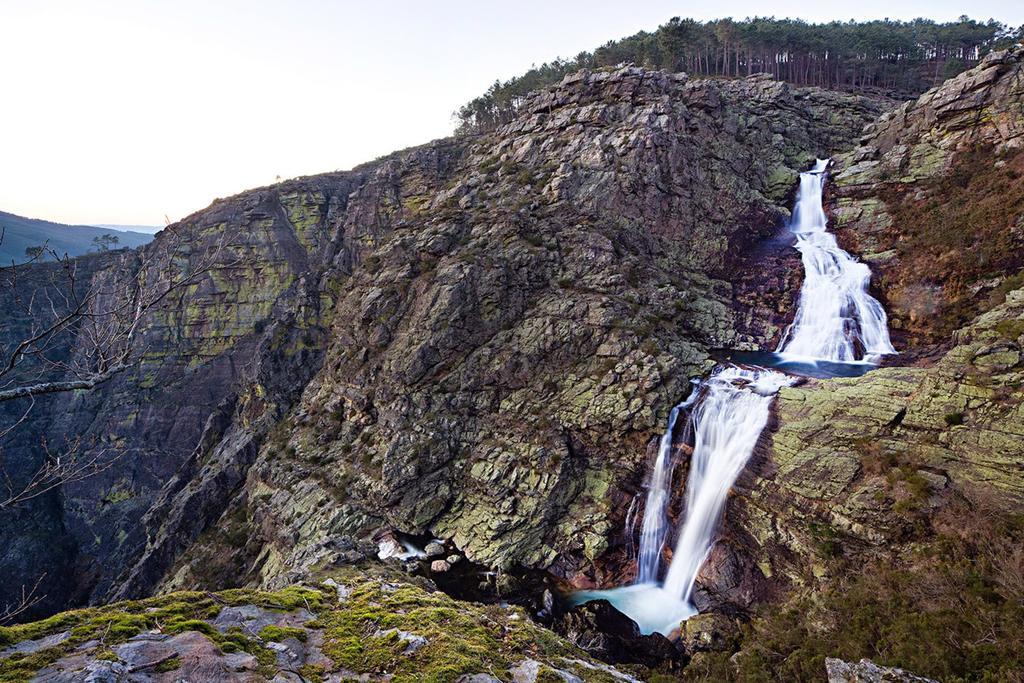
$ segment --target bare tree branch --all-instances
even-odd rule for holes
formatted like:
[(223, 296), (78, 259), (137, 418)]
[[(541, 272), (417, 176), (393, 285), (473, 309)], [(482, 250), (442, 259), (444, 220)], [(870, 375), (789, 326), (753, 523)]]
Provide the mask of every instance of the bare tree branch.
[(123, 450), (116, 451), (106, 448), (94, 450), (85, 448), (80, 438), (76, 437), (67, 444), (59, 454), (52, 453), (44, 440), (41, 445), (44, 455), (43, 463), (32, 475), (27, 482), (19, 486), (14, 483), (0, 459), (0, 472), (3, 476), (6, 493), (0, 495), (0, 511), (7, 509), (41, 496), (59, 486), (84, 480), (108, 469), (125, 454)]
[(14, 399), (75, 390), (90, 389), (108, 380), (130, 366), (125, 364), (120, 364), (109, 368), (103, 372), (95, 373), (84, 379), (47, 382), (27, 385), (5, 390), (0, 390), (0, 402)]
[[(174, 234), (164, 239), (163, 250), (145, 250), (133, 255), (140, 259), (134, 276), (119, 278), (107, 272), (83, 286), (78, 275), (78, 261), (46, 247), (26, 263), (3, 269), (7, 282), (0, 282), (0, 289), (9, 289), (11, 299), (29, 324), (28, 329), (0, 357), (0, 402), (34, 396), (93, 388), (132, 366), (142, 356), (134, 343), (137, 332), (152, 311), (161, 307), (172, 293), (181, 292), (195, 283), (215, 265), (222, 255), (227, 237), (225, 232), (216, 244), (188, 262), (186, 272), (175, 273), (172, 259), (161, 269), (154, 261), (161, 254), (175, 253), (183, 237)], [(21, 280), (26, 267), (48, 256), (56, 263), (61, 278), (37, 292), (33, 286), (27, 294), (21, 294)], [(70, 362), (52, 356), (69, 333), (75, 336), (76, 348)], [(45, 298), (45, 304), (36, 299), (41, 296)]]
[(17, 618), (45, 598), (45, 595), (39, 593), (39, 588), (46, 575), (45, 572), (38, 577), (30, 589), (24, 584), (21, 588), (21, 594), (17, 602), (6, 605), (0, 611), (0, 625), (7, 625), (15, 622)]
[[(65, 443), (58, 454), (51, 451), (44, 439), (41, 445), (43, 460), (34, 472), (12, 476), (4, 464), (3, 441), (28, 419), (38, 397), (71, 391), (90, 390), (138, 364), (147, 348), (136, 339), (154, 312), (168, 305), (181, 305), (185, 293), (214, 267), (233, 267), (240, 259), (224, 259), (229, 234), (221, 233), (219, 239), (197, 253), (185, 229), (167, 232), (158, 247), (123, 254), (121, 264), (129, 269), (103, 268), (93, 274), (83, 260), (60, 254), (46, 245), (32, 249), (27, 262), (0, 269), (0, 296), (7, 314), (0, 322), (0, 406), (9, 401), (25, 400), (27, 404), (10, 425), (0, 425), (0, 512), (32, 500), (66, 484), (81, 481), (105, 471), (125, 453), (86, 445), (78, 437)], [(85, 258), (118, 258), (113, 254)], [(0, 226), (0, 243), (4, 233)]]

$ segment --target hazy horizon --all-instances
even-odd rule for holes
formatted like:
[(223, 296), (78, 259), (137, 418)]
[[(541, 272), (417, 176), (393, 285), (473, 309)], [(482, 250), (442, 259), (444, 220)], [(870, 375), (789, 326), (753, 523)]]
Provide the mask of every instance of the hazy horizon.
[[(464, 1), (424, 4), (405, 2), (371, 6), (310, 0), (288, 4), (227, 2), (215, 3), (98, 2), (86, 6), (68, 1), (23, 4), (0, 1), (0, 59), (10, 67), (0, 73), (0, 91), (5, 94), (3, 164), (0, 168), (0, 211), (71, 224), (159, 227), (207, 206), (214, 199), (295, 176), (346, 169), (391, 152), (452, 134), (452, 112), (493, 83), (522, 73), (532, 65), (592, 49), (612, 39), (655, 28), (673, 16), (707, 19), (764, 15), (762, 3), (725, 2), (716, 11), (660, 0), (632, 7), (617, 3), (587, 2), (545, 3), (529, 0), (513, 7), (491, 8)], [(962, 3), (913, 1), (899, 4), (868, 0), (859, 4), (775, 2), (773, 15), (810, 21), (927, 18), (947, 22), (965, 13)], [(1006, 1), (977, 2), (966, 12), (977, 21), (991, 18), (1015, 26), (1024, 23), (1024, 6)]]

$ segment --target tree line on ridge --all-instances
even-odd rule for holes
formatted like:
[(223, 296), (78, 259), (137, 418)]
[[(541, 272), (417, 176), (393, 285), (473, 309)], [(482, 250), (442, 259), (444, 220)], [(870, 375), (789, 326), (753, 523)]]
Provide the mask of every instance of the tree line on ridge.
[(928, 19), (855, 21), (814, 24), (792, 19), (757, 18), (741, 20), (725, 19), (703, 22), (675, 17), (652, 32), (643, 31), (623, 39), (610, 41), (591, 52), (582, 52), (572, 59), (554, 59), (507, 81), (495, 81), (485, 93), (464, 105), (454, 114), (462, 131), (486, 129), (512, 119), (527, 93), (560, 81), (566, 74), (584, 68), (604, 68), (626, 63), (698, 76), (741, 77), (763, 72), (796, 85), (871, 92), (902, 98), (913, 97), (974, 65), (989, 51), (1018, 44), (1024, 37), (1024, 27), (1012, 28), (991, 19), (984, 23), (962, 16), (956, 22), (938, 23)]

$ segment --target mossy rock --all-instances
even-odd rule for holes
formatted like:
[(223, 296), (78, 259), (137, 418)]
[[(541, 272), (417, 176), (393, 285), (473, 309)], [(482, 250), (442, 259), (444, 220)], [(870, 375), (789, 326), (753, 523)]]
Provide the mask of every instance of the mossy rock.
[[(23, 681), (37, 675), (85, 676), (87, 666), (119, 671), (132, 656), (161, 651), (144, 649), (173, 646), (178, 649), (155, 659), (147, 671), (153, 673), (175, 672), (181, 678), (199, 681), (211, 665), (233, 667), (256, 680), (273, 678), (285, 668), (298, 668), (308, 680), (325, 680), (332, 672), (345, 671), (395, 681), (453, 681), (463, 675), (486, 674), (501, 680), (512, 680), (511, 669), (526, 661), (535, 661), (544, 674), (566, 680), (562, 673), (592, 680), (628, 680), (553, 633), (533, 623), (520, 608), (462, 602), (420, 586), (348, 571), (330, 576), (337, 582), (316, 587), (298, 586), (270, 592), (240, 589), (209, 593), (186, 592), (62, 613), (42, 621), (0, 629), (0, 683)], [(226, 607), (240, 607), (244, 613), (277, 620), (254, 633), (217, 618)], [(346, 585), (345, 599), (338, 601), (337, 584)]]

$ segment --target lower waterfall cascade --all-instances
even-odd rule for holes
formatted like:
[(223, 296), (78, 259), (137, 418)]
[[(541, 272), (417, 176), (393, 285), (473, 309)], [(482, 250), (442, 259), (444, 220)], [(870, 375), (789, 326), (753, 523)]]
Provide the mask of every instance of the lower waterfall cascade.
[[(714, 545), (716, 531), (729, 491), (746, 465), (769, 418), (771, 406), (778, 390), (797, 381), (787, 371), (819, 377), (858, 375), (876, 365), (884, 355), (897, 353), (890, 341), (885, 310), (868, 291), (871, 270), (837, 245), (835, 237), (828, 232), (822, 197), (828, 160), (818, 159), (813, 169), (800, 174), (800, 185), (789, 227), (795, 238), (805, 273), (796, 314), (775, 352), (760, 355), (758, 364), (720, 364), (691, 392), (690, 396), (671, 411), (648, 482), (637, 560), (636, 583), (612, 589), (579, 591), (571, 596), (570, 605), (604, 599), (635, 621), (643, 634), (658, 632), (667, 635), (697, 611), (690, 598), (699, 572)], [(673, 446), (680, 416), (694, 442), (686, 488), (685, 514), (668, 567), (663, 569), (663, 549), (669, 536), (668, 509), (671, 502), (671, 481), (675, 463)], [(865, 366), (851, 372), (842, 366)]]

